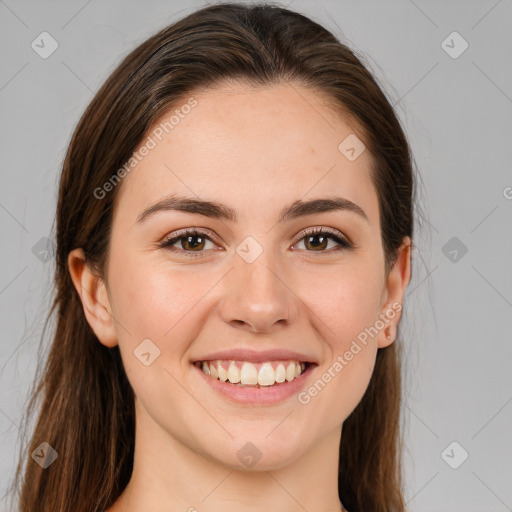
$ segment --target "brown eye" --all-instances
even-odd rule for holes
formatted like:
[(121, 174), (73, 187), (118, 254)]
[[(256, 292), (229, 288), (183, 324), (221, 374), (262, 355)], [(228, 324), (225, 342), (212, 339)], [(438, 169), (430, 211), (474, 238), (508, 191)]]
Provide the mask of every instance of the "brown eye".
[[(339, 236), (337, 236), (337, 232), (333, 232), (328, 228), (317, 228), (305, 233), (303, 237), (299, 241), (300, 243), (303, 239), (307, 252), (325, 252), (330, 253), (339, 250), (352, 248), (351, 244)], [(339, 249), (326, 251), (330, 239), (338, 245)]]
[(181, 245), (183, 249), (195, 251), (196, 249), (201, 250), (204, 248), (206, 237), (202, 237), (201, 235), (192, 235), (185, 237), (180, 237), (181, 241), (182, 239)]
[[(160, 245), (160, 247), (170, 250), (171, 252), (198, 253), (197, 257), (201, 255), (200, 253), (204, 252), (206, 242), (214, 242), (205, 233), (195, 230), (188, 230), (177, 234), (171, 238), (163, 241)], [(172, 247), (179, 242), (181, 247)]]
[[(314, 250), (319, 249), (323, 249), (327, 248), (328, 243), (328, 239), (332, 237), (330, 237), (322, 234), (318, 234), (316, 235), (309, 235), (304, 239), (306, 240), (305, 245), (308, 248), (312, 247)], [(308, 247), (308, 244), (310, 244), (310, 247)]]

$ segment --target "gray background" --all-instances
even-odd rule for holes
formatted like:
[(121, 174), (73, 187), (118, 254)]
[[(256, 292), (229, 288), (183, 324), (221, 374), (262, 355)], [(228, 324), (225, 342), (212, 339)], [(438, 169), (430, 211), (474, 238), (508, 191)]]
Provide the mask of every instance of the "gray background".
[[(420, 198), (425, 217), (418, 222), (412, 281), (407, 293), (403, 332), (406, 345), (404, 412), (406, 497), (409, 510), (420, 512), (499, 512), (512, 510), (512, 371), (512, 346), (510, 332), (512, 325), (512, 199), (511, 145), (512, 123), (512, 4), (511, 0), (451, 1), (402, 0), (390, 1), (293, 1), (288, 6), (322, 23), (361, 54), (385, 88), (406, 128), (421, 177)], [(155, 31), (206, 4), (192, 1), (118, 1), (18, 2), (0, 0), (0, 141), (0, 221), (3, 245), (0, 254), (0, 303), (2, 322), (0, 349), (0, 429), (2, 440), (0, 510), (7, 510), (7, 494), (17, 454), (20, 414), (35, 370), (39, 340), (50, 297), (51, 267), (44, 250), (51, 235), (59, 170), (72, 130), (92, 96), (123, 56)], [(44, 60), (30, 45), (45, 30), (59, 43), (56, 51)], [(461, 54), (463, 40), (449, 35), (456, 30), (470, 46)], [(465, 451), (470, 455), (461, 465)]]

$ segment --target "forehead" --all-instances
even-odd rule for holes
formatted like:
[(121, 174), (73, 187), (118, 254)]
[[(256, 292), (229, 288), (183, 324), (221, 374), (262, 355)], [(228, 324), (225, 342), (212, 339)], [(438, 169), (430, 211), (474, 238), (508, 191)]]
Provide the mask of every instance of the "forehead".
[[(333, 111), (324, 97), (312, 90), (297, 84), (286, 84), (258, 87), (241, 84), (229, 84), (193, 93), (175, 105), (148, 131), (143, 144), (151, 138), (153, 147), (124, 178), (117, 202), (115, 217), (122, 211), (123, 217), (134, 219), (141, 211), (167, 194), (176, 193), (224, 203), (236, 209), (239, 218), (248, 220), (256, 211), (262, 217), (281, 210), (283, 203), (331, 195), (343, 196), (361, 206), (372, 222), (378, 221), (378, 200), (370, 177), (371, 155), (366, 149), (354, 160), (349, 159), (343, 151), (346, 145), (343, 141), (356, 141), (358, 127)], [(190, 97), (196, 102), (194, 108), (179, 108), (190, 103)]]

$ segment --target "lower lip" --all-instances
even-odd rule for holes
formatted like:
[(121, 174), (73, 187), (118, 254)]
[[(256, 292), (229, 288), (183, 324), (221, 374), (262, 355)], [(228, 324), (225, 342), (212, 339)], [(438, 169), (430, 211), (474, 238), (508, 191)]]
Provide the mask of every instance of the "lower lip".
[(290, 382), (286, 381), (282, 383), (257, 388), (253, 387), (243, 387), (234, 385), (228, 382), (223, 382), (216, 378), (206, 375), (199, 366), (192, 364), (193, 368), (200, 373), (203, 380), (213, 389), (234, 402), (239, 404), (260, 405), (269, 405), (281, 402), (300, 392), (300, 391), (306, 384), (316, 365), (310, 364), (306, 370), (301, 375)]

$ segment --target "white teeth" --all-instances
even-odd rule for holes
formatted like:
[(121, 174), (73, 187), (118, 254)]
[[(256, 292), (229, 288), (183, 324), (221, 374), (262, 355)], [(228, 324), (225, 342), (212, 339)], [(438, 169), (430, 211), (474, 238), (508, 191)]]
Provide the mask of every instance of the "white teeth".
[[(256, 364), (244, 361), (240, 369), (239, 362), (231, 361), (223, 361), (217, 360), (212, 362), (203, 361), (200, 366), (205, 374), (224, 382), (228, 381), (232, 384), (246, 386), (271, 386), (277, 383), (280, 384), (286, 381), (290, 382), (301, 375), (305, 371), (306, 364), (298, 361), (279, 362), (274, 371), (274, 366), (270, 361), (259, 365), (259, 371)], [(228, 371), (222, 364), (228, 362)]]
[(258, 383), (258, 373), (255, 366), (248, 362), (244, 362), (242, 366), (241, 373), (241, 383), (244, 385), (254, 385)]
[(258, 384), (261, 386), (269, 386), (275, 384), (275, 373), (272, 367), (271, 363), (264, 363), (261, 367), (258, 373)]
[(218, 378), (223, 382), (225, 382), (227, 379), (228, 381), (228, 374), (226, 370), (223, 367), (221, 363), (218, 363), (218, 368), (217, 366), (218, 372)]
[(292, 381), (295, 377), (295, 363), (293, 362), (291, 362), (287, 368), (286, 370), (285, 377), (287, 381)]
[(228, 371), (227, 375), (230, 382), (234, 384), (235, 383), (239, 383), (240, 381), (240, 370), (232, 360), (231, 362)]
[(285, 374), (286, 376), (284, 364), (280, 363), (277, 367), (275, 371), (275, 381), (278, 383), (283, 383), (285, 380)]

